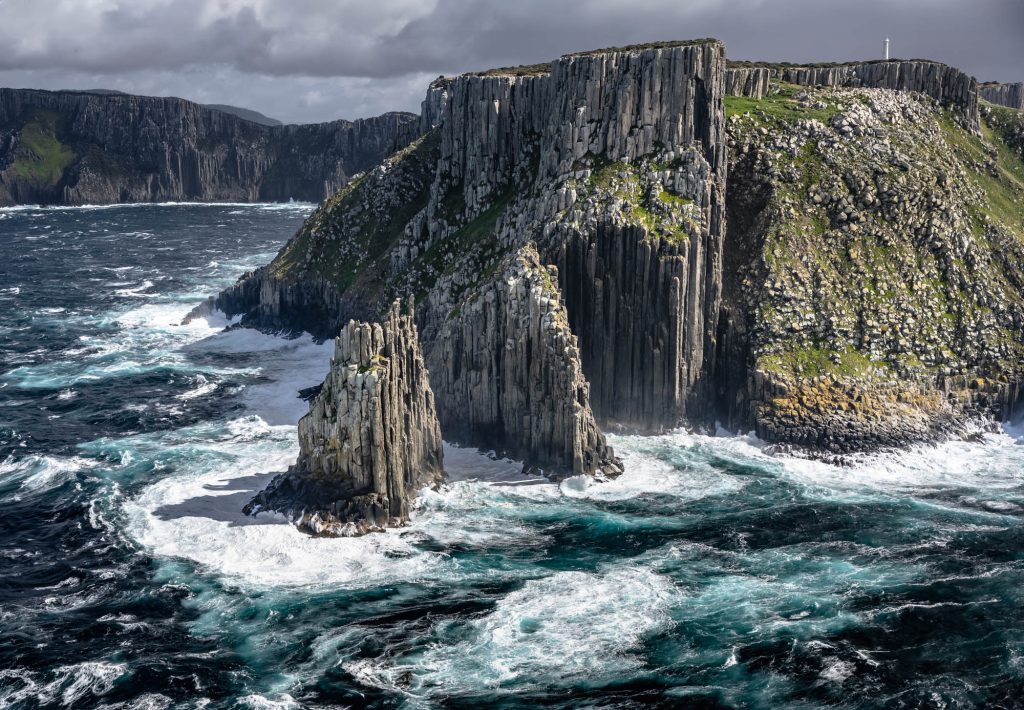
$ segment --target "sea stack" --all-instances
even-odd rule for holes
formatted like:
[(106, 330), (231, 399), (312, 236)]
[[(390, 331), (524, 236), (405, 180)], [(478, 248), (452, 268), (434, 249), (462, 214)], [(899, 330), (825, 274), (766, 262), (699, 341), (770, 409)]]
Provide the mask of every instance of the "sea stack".
[(287, 514), (305, 532), (329, 536), (357, 536), (407, 522), (412, 500), (422, 488), (437, 486), (443, 478), (441, 431), (412, 313), (402, 315), (399, 302), (395, 300), (380, 324), (350, 321), (336, 338), (331, 370), (298, 427), (301, 453), (296, 464), (275, 479), (243, 509), (247, 515), (269, 510)]

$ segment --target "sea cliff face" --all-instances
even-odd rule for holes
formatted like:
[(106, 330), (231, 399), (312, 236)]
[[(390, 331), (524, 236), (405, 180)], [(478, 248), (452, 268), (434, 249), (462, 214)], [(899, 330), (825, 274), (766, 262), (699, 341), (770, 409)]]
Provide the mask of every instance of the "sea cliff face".
[(160, 201), (321, 201), (345, 185), (353, 175), (371, 168), (418, 136), (418, 118), (411, 114), (393, 113), (368, 119), (307, 125), (266, 126), (180, 99), (108, 94), (0, 89), (0, 204), (99, 204)]
[(877, 88), (913, 92), (929, 96), (945, 107), (952, 109), (970, 130), (978, 130), (979, 86), (975, 79), (955, 68), (938, 62), (923, 60), (881, 60), (877, 61), (803, 66), (788, 64), (761, 64), (745, 62), (732, 63), (727, 71), (728, 95), (760, 99), (768, 95), (771, 81), (813, 87)]
[(982, 83), (979, 88), (981, 98), (991, 103), (1024, 111), (1024, 83), (990, 83)]
[(753, 104), (741, 99), (727, 101), (730, 139), (729, 232), (719, 377), (723, 417), (739, 428), (753, 428), (765, 439), (839, 452), (919, 441), (961, 431), (970, 422), (1007, 418), (1017, 404), (1024, 365), (1024, 282), (1019, 278), (1024, 249), (1024, 165), (1002, 136), (994, 115), (987, 114), (978, 133), (964, 129), (956, 112), (939, 108), (919, 94), (891, 90), (791, 87)]
[(975, 80), (935, 62), (888, 62), (818, 67), (726, 66), (722, 44), (707, 40), (594, 51), (533, 66), (439, 79), (429, 87), (418, 126), (423, 136), (325, 202), (269, 265), (246, 276), (214, 302), (249, 325), (276, 330), (305, 330), (329, 338), (347, 318), (378, 319), (396, 298), (416, 297), (419, 331), (443, 434), (462, 443), (497, 449), (550, 476), (616, 474), (622, 469), (600, 430), (606, 427), (646, 434), (682, 425), (711, 428), (716, 421), (813, 452), (843, 453), (963, 433), (974, 422), (1005, 418), (1015, 409), (1024, 365), (1024, 285), (1019, 276), (1024, 257), (1024, 168), (1019, 113), (978, 107)]
[[(219, 299), (220, 307), (269, 329), (302, 322), (310, 294), (326, 284), (324, 336), (346, 316), (371, 317), (397, 296), (417, 294), (424, 351), (432, 367), (432, 382), (444, 424), (457, 428), (460, 440), (516, 453), (531, 467), (550, 473), (614, 474), (619, 467), (595, 425), (612, 423), (636, 430), (653, 431), (713, 415), (707, 399), (718, 309), (724, 217), (724, 48), (715, 41), (593, 52), (563, 57), (547, 69), (464, 76), (434, 82), (427, 93), (422, 124), (428, 135), (331, 199), (266, 269), (250, 275)], [(543, 290), (509, 286), (508, 266), (524, 248), (533, 249), (545, 282)], [(471, 333), (486, 352), (517, 351), (534, 366), (517, 366), (514, 358), (485, 368), (464, 344)], [(469, 385), (466, 373), (447, 358), (481, 369), (474, 377), (503, 377), (500, 389)], [(539, 298), (548, 323), (534, 338), (523, 334)], [(420, 207), (399, 220), (376, 209), (380, 202)], [(454, 412), (477, 413), (456, 424)]]

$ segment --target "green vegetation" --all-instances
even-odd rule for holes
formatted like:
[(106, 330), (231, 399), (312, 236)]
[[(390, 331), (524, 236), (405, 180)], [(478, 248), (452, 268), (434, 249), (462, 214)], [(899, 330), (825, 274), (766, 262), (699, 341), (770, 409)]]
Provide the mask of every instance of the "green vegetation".
[(35, 110), (21, 130), (18, 158), (12, 164), (10, 170), (17, 178), (29, 181), (39, 185), (53, 186), (60, 182), (66, 169), (76, 160), (77, 156), (74, 151), (59, 140), (59, 117), (56, 112)]
[[(429, 180), (439, 142), (438, 132), (433, 131), (415, 142), (392, 158), (392, 172), (405, 171), (421, 185), (412, 197), (393, 206), (374, 209), (365, 208), (379, 192), (379, 187), (369, 174), (354, 180), (322, 204), (273, 262), (274, 274), (281, 279), (310, 267), (322, 276), (332, 281), (344, 292), (366, 267), (381, 257), (400, 237), (406, 225), (429, 202)], [(343, 230), (350, 236), (344, 239), (324, 239), (325, 234), (337, 234)], [(311, 262), (306, 261), (312, 253), (316, 258)], [(314, 247), (320, 247), (319, 253), (314, 253)], [(352, 235), (352, 227), (358, 230)]]
[(826, 124), (838, 111), (837, 106), (829, 104), (824, 108), (806, 108), (793, 98), (798, 93), (807, 89), (792, 84), (782, 84), (778, 92), (759, 99), (735, 96), (726, 96), (724, 100), (727, 117), (749, 114), (758, 119), (788, 123), (792, 123), (800, 119), (816, 119)]
[[(989, 126), (983, 124), (983, 134), (981, 138), (959, 127), (952, 116), (947, 111), (939, 121), (945, 141), (957, 154), (972, 180), (985, 194), (985, 202), (974, 207), (977, 228), (983, 230), (985, 222), (994, 221), (1024, 239), (1024, 163)], [(983, 139), (995, 148), (994, 156), (990, 154)]]
[(778, 354), (765, 355), (758, 359), (757, 368), (772, 373), (798, 375), (805, 377), (814, 377), (827, 375), (853, 377), (869, 375), (874, 368), (885, 367), (884, 363), (876, 363), (852, 346), (843, 351), (833, 351), (810, 346), (808, 347), (796, 347)]
[(495, 76), (539, 76), (551, 74), (551, 62), (527, 65), (523, 65), (508, 67), (493, 68), (484, 71), (471, 73), (471, 75), (484, 77)]
[(509, 190), (497, 197), (492, 205), (475, 218), (462, 227), (447, 239), (434, 244), (428, 251), (419, 258), (422, 263), (431, 266), (438, 275), (445, 275), (451, 272), (458, 257), (469, 252), (494, 236), (498, 219), (508, 207), (514, 196), (514, 190)]

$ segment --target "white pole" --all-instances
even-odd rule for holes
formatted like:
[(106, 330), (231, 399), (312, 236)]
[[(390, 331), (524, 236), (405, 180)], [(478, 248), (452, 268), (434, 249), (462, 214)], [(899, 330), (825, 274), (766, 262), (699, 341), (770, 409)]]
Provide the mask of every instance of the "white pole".
[(885, 60), (889, 60), (890, 56), (890, 41), (888, 37), (884, 40), (884, 50)]

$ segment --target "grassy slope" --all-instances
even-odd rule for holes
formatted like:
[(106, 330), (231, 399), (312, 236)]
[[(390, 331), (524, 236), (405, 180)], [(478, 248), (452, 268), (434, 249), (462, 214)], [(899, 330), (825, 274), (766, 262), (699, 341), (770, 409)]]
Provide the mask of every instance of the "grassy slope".
[(53, 186), (59, 183), (65, 171), (77, 158), (76, 152), (59, 140), (59, 117), (55, 112), (36, 110), (29, 117), (22, 129), (16, 158), (8, 170), (16, 177), (37, 186)]

